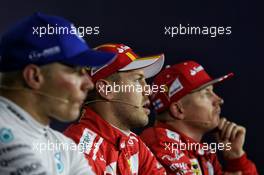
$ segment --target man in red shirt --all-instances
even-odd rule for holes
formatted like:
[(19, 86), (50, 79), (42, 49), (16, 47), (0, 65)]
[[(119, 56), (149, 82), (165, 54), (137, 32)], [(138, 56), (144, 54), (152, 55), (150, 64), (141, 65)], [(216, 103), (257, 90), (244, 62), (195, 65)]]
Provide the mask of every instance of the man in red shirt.
[[(213, 84), (218, 83), (232, 76), (232, 73), (216, 79), (212, 79), (206, 72), (202, 66), (193, 61), (186, 61), (166, 68), (157, 75), (154, 80), (154, 85), (163, 86), (164, 90), (157, 93), (153, 93), (151, 97), (151, 101), (155, 109), (158, 114), (157, 121), (154, 126), (143, 131), (141, 138), (152, 151), (160, 162), (166, 168), (167, 174), (185, 174), (208, 175), (233, 174), (254, 175), (258, 174), (255, 165), (247, 157), (243, 148), (246, 130), (244, 127), (231, 122), (224, 118), (220, 118), (221, 107), (223, 100), (213, 92)], [(210, 131), (214, 131), (217, 137), (218, 143), (202, 143), (202, 136)], [(216, 150), (222, 150), (226, 165), (223, 170), (216, 156)]]
[(144, 174), (166, 174), (165, 170), (158, 162), (155, 157), (137, 135), (130, 131), (132, 128), (145, 126), (148, 122), (148, 115), (150, 111), (148, 107), (150, 103), (148, 97), (151, 93), (144, 79), (154, 76), (160, 71), (164, 62), (164, 56), (163, 54), (145, 58), (141, 58), (134, 53), (129, 47), (122, 44), (106, 44), (97, 47), (96, 50), (106, 52), (111, 52), (117, 54), (116, 60), (106, 66), (96, 69), (91, 69), (91, 75), (92, 79), (95, 84), (95, 90), (90, 93), (83, 108), (83, 113), (79, 122), (70, 126), (64, 133), (71, 138), (82, 147), (87, 159), (97, 174), (117, 175), (118, 174), (129, 175)]

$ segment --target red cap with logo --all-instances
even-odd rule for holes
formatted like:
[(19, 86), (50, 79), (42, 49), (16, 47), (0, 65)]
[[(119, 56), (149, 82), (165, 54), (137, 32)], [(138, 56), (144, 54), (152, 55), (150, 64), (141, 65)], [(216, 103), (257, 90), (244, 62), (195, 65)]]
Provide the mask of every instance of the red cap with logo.
[(96, 82), (97, 80), (105, 78), (116, 72), (126, 71), (138, 69), (142, 69), (144, 70), (145, 78), (149, 78), (154, 76), (155, 75), (161, 70), (164, 63), (164, 58), (165, 60), (164, 54), (160, 54), (152, 56), (144, 57), (140, 57), (135, 53), (133, 52), (131, 48), (123, 44), (114, 44), (110, 43), (108, 44), (104, 44), (99, 46), (95, 48), (95, 50), (104, 52), (108, 52), (117, 54), (116, 59), (108, 64), (105, 65), (101, 67), (93, 68), (91, 70), (90, 74), (92, 78), (93, 82)]
[(233, 76), (235, 74), (230, 73), (219, 78), (215, 79), (211, 78), (201, 65), (194, 61), (186, 61), (172, 66), (168, 66), (157, 75), (154, 80), (153, 84), (161, 87), (163, 84), (163, 90), (159, 90), (158, 92), (152, 94), (151, 98), (151, 102), (155, 109), (158, 113), (163, 111), (169, 107), (171, 103), (177, 101), (186, 95), (191, 92), (197, 91), (203, 88), (216, 83), (221, 82)]

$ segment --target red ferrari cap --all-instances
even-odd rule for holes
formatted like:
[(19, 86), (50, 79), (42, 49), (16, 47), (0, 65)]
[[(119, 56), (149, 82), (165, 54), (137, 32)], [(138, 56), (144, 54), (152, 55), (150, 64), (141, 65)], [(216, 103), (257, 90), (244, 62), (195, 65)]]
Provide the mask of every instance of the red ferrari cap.
[(165, 90), (156, 92), (152, 94), (151, 98), (151, 102), (155, 109), (158, 113), (163, 111), (169, 107), (171, 103), (177, 101), (189, 93), (196, 91), (213, 84), (220, 82), (229, 78), (235, 74), (230, 73), (219, 78), (213, 79), (208, 74), (201, 65), (196, 62), (192, 61), (186, 61), (172, 66), (168, 66), (157, 75), (154, 79), (153, 84), (159, 86), (163, 85)]
[(95, 48), (95, 50), (104, 52), (108, 52), (117, 54), (116, 59), (108, 64), (105, 65), (101, 67), (93, 68), (91, 70), (90, 74), (92, 78), (93, 82), (96, 82), (97, 80), (105, 78), (116, 72), (121, 71), (126, 71), (138, 69), (143, 69), (145, 74), (145, 77), (148, 78), (152, 77), (158, 73), (161, 70), (164, 63), (164, 58), (165, 60), (164, 54), (160, 54), (152, 56), (142, 57), (139, 56), (135, 53), (134, 53), (130, 47), (123, 44), (115, 44), (109, 43), (111, 44), (104, 44), (99, 46)]

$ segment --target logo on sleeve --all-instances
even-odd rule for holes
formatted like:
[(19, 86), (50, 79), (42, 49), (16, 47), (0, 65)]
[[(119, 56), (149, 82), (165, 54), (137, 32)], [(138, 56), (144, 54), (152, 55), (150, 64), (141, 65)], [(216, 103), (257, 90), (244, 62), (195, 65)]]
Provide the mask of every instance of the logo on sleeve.
[(5, 143), (9, 143), (13, 141), (14, 137), (12, 132), (11, 129), (5, 128), (1, 128), (0, 131), (0, 142)]

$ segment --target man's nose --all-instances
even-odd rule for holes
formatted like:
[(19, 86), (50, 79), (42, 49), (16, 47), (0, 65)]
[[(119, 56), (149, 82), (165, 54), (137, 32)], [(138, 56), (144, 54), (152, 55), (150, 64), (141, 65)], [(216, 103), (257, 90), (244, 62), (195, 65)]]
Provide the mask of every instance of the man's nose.
[(224, 100), (216, 94), (214, 93), (215, 100), (214, 100), (216, 104), (217, 102), (217, 105), (223, 105), (224, 104)]
[(152, 94), (152, 90), (150, 86), (150, 85), (147, 84), (145, 80), (142, 86), (143, 87), (143, 91), (142, 91), (144, 96), (149, 96)]

